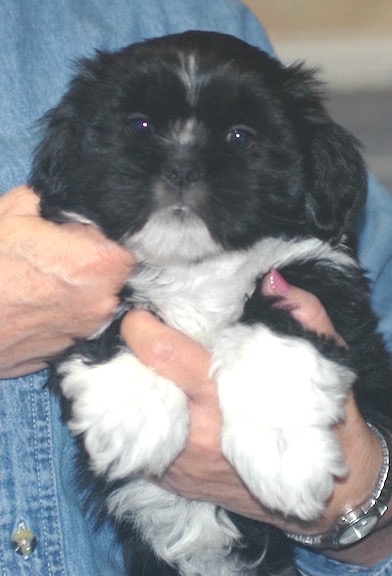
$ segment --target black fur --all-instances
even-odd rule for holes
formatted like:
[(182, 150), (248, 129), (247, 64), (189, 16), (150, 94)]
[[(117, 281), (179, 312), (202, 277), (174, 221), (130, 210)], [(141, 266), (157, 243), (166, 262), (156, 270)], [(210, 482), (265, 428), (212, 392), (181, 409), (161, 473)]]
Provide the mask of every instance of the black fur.
[[(324, 107), (314, 75), (300, 65), (285, 67), (263, 52), (229, 36), (211, 33), (191, 32), (134, 45), (114, 54), (98, 52), (94, 59), (83, 61), (64, 99), (46, 117), (46, 134), (35, 156), (30, 182), (41, 196), (42, 215), (57, 222), (65, 222), (76, 214), (96, 223), (108, 237), (122, 243), (143, 227), (153, 211), (181, 190), (191, 209), (205, 222), (213, 239), (226, 250), (245, 249), (266, 235), (288, 239), (316, 237), (338, 247), (346, 243), (366, 196), (366, 171), (355, 139), (331, 120)], [(318, 295), (337, 329), (349, 346), (349, 352), (302, 328), (287, 312), (275, 308), (272, 301), (260, 297), (259, 285), (245, 304), (242, 322), (250, 324), (261, 321), (281, 333), (298, 335), (313, 342), (323, 354), (356, 369), (358, 378), (354, 391), (362, 413), (372, 423), (392, 428), (391, 369), (382, 339), (377, 333), (377, 321), (369, 306), (367, 281), (359, 270), (338, 271), (319, 259), (286, 266), (280, 271), (288, 281)], [(265, 561), (256, 571), (261, 576), (290, 564), (290, 545), (278, 532), (263, 525), (231, 515), (244, 534), (244, 547), (239, 552), (245, 560), (256, 558), (266, 540), (270, 546)], [(136, 576), (175, 576), (178, 572), (157, 560), (128, 524), (118, 527), (132, 560)], [(111, 327), (101, 338), (81, 344), (90, 361), (106, 361), (119, 343), (117, 326)], [(168, 144), (165, 138), (176, 122), (196, 117), (196, 141), (191, 147)], [(181, 57), (194, 54), (197, 59), (197, 76), (192, 78), (194, 93), (190, 98), (178, 76)], [(157, 182), (165, 182), (167, 197), (157, 199), (152, 191)]]

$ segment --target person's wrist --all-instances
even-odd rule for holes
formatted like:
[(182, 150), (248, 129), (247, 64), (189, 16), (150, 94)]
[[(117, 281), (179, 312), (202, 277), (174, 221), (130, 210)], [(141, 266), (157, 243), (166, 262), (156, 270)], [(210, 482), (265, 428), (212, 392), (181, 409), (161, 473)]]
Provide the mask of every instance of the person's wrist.
[(314, 521), (305, 522), (291, 518), (286, 523), (283, 529), (287, 532), (304, 535), (313, 535), (328, 532), (342, 515), (364, 502), (374, 490), (382, 464), (382, 452), (379, 440), (368, 427), (357, 411), (353, 401), (348, 409), (349, 414), (347, 420), (336, 428), (344, 450), (349, 472), (344, 478), (336, 479), (334, 492), (326, 504), (326, 508), (322, 517)]
[[(386, 480), (385, 487), (381, 481), (381, 494), (377, 499), (378, 501), (376, 507), (380, 513), (377, 523), (366, 537), (360, 540), (354, 545), (338, 550), (330, 550), (324, 551), (325, 554), (338, 560), (355, 564), (366, 566), (373, 566), (381, 561), (390, 557), (392, 553), (392, 518), (391, 493), (391, 484), (392, 480), (391, 471), (392, 438), (390, 432), (380, 429), (388, 445), (389, 451), (389, 474)], [(382, 467), (379, 472), (378, 481), (382, 480)], [(384, 454), (384, 468), (385, 466), (385, 452)], [(377, 486), (374, 493), (377, 495)], [(365, 505), (369, 504), (369, 499)]]
[(337, 480), (335, 490), (327, 509), (327, 524), (326, 529), (330, 529), (339, 517), (365, 502), (374, 491), (379, 478), (379, 474), (383, 464), (383, 455), (382, 446), (378, 437), (357, 413), (354, 422), (341, 424), (338, 430), (348, 465), (348, 475), (341, 480)]
[(333, 549), (340, 550), (350, 545), (357, 543), (374, 531), (378, 526), (389, 505), (392, 489), (392, 480), (390, 468), (391, 439), (380, 432), (378, 428), (368, 424), (369, 429), (378, 440), (382, 456), (381, 466), (372, 492), (358, 505), (347, 506), (343, 513), (336, 520), (328, 531), (310, 535), (287, 533), (285, 534), (298, 543), (319, 549)]

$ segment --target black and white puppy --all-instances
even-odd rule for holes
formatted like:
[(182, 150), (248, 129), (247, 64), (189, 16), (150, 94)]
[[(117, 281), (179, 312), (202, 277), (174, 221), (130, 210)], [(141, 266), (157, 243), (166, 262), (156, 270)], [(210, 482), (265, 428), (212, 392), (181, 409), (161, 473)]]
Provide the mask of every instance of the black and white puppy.
[[(230, 36), (204, 32), (189, 32), (135, 44), (116, 53), (98, 52), (94, 59), (84, 61), (64, 98), (46, 117), (46, 133), (34, 160), (31, 182), (41, 197), (42, 215), (57, 222), (76, 221), (92, 223), (135, 254), (140, 265), (128, 280), (119, 314), (132, 307), (146, 307), (212, 351), (211, 374), (217, 382), (223, 418), (222, 450), (252, 493), (263, 504), (283, 514), (307, 520), (320, 516), (337, 480), (347, 473), (345, 459), (332, 427), (344, 418), (344, 402), (352, 386), (366, 420), (391, 427), (392, 403), (388, 385), (391, 379), (390, 365), (368, 303), (368, 284), (347, 242), (366, 195), (366, 171), (353, 137), (331, 120), (323, 106), (312, 74), (299, 65), (285, 67), (262, 51)], [(68, 404), (67, 423), (80, 440), (97, 485), (104, 488), (105, 508), (124, 532), (124, 549), (131, 549), (134, 575), (249, 576), (268, 574), (273, 566), (289, 563), (283, 538), (274, 549), (275, 533), (263, 525), (241, 519), (207, 502), (192, 502), (162, 490), (148, 479), (161, 475), (186, 446), (189, 422), (186, 395), (175, 385), (143, 365), (121, 344), (116, 322), (94, 338), (75, 347), (57, 366), (58, 390)], [(287, 280), (318, 295), (349, 350), (304, 329), (271, 300), (261, 297), (260, 281), (271, 268), (278, 268)]]

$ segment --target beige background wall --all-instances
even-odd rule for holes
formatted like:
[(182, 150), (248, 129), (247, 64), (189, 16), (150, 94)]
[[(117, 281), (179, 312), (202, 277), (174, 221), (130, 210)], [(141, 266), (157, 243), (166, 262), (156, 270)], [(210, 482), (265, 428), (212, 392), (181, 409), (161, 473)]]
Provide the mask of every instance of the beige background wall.
[(373, 30), (378, 32), (382, 30), (392, 36), (392, 0), (246, 0), (245, 1), (267, 26), (272, 32), (309, 30), (311, 28), (314, 32), (318, 31), (324, 34), (331, 30), (341, 29), (354, 31), (360, 29)]
[(324, 74), (324, 79), (335, 89), (346, 89), (347, 87), (392, 86), (392, 0), (245, 0), (265, 26), (272, 40), (279, 57), (284, 61), (303, 59), (321, 68)]

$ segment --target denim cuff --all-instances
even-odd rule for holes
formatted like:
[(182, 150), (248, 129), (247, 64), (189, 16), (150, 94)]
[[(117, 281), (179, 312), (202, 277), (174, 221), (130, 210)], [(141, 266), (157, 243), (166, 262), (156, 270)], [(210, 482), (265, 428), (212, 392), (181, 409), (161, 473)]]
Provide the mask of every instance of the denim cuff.
[(350, 576), (354, 575), (365, 576), (392, 576), (392, 555), (379, 563), (373, 567), (363, 567), (334, 560), (323, 555), (301, 547), (296, 547), (295, 558), (297, 568), (303, 576)]

